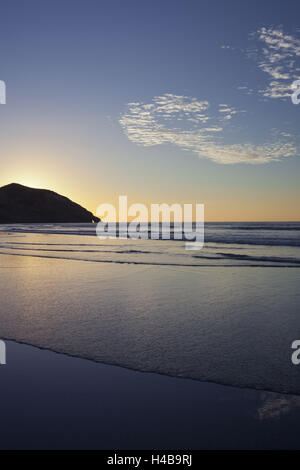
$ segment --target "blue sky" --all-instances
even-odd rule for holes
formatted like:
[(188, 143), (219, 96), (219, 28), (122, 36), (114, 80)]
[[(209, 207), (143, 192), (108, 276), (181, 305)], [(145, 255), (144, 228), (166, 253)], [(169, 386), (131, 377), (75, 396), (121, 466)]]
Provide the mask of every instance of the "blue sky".
[(292, 105), (290, 86), (295, 78), (300, 78), (300, 52), (299, 1), (191, 1), (145, 1), (12, 1), (1, 5), (0, 54), (0, 78), (7, 84), (7, 104), (0, 106), (0, 185), (15, 181), (33, 186), (48, 187), (68, 196), (95, 211), (97, 205), (104, 202), (115, 203), (119, 194), (127, 194), (130, 202), (153, 203), (192, 202), (205, 203), (207, 220), (299, 220), (299, 192), (300, 146), (299, 138), (300, 106)]

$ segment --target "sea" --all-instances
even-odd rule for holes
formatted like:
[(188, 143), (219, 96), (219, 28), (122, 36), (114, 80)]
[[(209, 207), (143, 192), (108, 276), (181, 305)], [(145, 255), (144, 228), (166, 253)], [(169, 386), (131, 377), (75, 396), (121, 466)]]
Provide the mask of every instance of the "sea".
[(245, 222), (226, 223), (206, 223), (204, 233), (205, 241), (204, 248), (197, 250), (187, 250), (185, 242), (190, 240), (195, 227), (186, 235), (173, 223), (170, 230), (170, 240), (163, 240), (164, 227), (160, 226), (160, 230), (156, 232), (158, 240), (151, 239), (151, 229), (140, 231), (140, 239), (126, 238), (126, 228), (124, 224), (118, 224), (116, 232), (109, 231), (106, 239), (96, 237), (96, 224), (43, 224), (11, 225), (0, 225), (0, 253), (5, 254), (13, 254), (17, 255), (61, 258), (87, 261), (155, 265), (188, 266), (195, 267), (202, 266), (221, 267), (219, 266), (300, 267), (300, 222)]
[(300, 222), (233, 222), (233, 223), (205, 223), (204, 244), (202, 250), (186, 250), (185, 237), (178, 237), (178, 227), (172, 227), (170, 240), (149, 238), (150, 232), (146, 229), (142, 239), (126, 239), (125, 226), (118, 226), (118, 237), (110, 233), (106, 239), (96, 237), (96, 224), (52, 224), (0, 225), (0, 272), (1, 294), (0, 317), (0, 338), (21, 342), (62, 353), (145, 372), (153, 372), (175, 377), (214, 382), (227, 385), (300, 395), (300, 366), (292, 362), (293, 343), (300, 339), (300, 233)]

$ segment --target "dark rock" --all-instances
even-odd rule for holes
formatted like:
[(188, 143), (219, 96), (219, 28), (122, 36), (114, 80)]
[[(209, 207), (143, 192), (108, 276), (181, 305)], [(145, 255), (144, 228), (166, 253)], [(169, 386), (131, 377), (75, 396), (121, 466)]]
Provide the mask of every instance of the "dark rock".
[(71, 200), (52, 191), (43, 189), (34, 189), (18, 184), (13, 183), (0, 188), (0, 224), (31, 223), (83, 223), (98, 222), (100, 219), (93, 215), (93, 214)]

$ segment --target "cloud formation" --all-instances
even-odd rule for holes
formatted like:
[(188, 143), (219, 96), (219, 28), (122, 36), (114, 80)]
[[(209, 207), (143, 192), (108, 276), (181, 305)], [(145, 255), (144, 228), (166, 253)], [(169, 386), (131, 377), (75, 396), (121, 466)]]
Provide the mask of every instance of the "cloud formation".
[(286, 136), (276, 140), (260, 145), (255, 145), (250, 143), (230, 144), (224, 143), (224, 135), (231, 123), (231, 119), (237, 114), (246, 111), (239, 111), (226, 104), (220, 104), (217, 111), (213, 115), (209, 110), (209, 102), (190, 97), (170, 94), (154, 97), (151, 103), (132, 102), (128, 104), (127, 110), (121, 117), (119, 121), (129, 140), (145, 147), (164, 144), (173, 144), (183, 150), (188, 150), (196, 154), (201, 158), (207, 158), (215, 162), (223, 164), (244, 163), (256, 164), (279, 160), (296, 154), (296, 149)]
[[(254, 47), (243, 49), (226, 45), (221, 46), (222, 49), (234, 51), (239, 51), (246, 55), (248, 59), (254, 60), (257, 63), (258, 67), (265, 75), (267, 83), (262, 89), (256, 91), (265, 98), (278, 99), (289, 99), (293, 93), (292, 86), (293, 81), (300, 78), (300, 39), (290, 34), (286, 34), (280, 27), (263, 27), (258, 30), (250, 34), (250, 37), (255, 43)], [(254, 89), (247, 84), (243, 86), (239, 86), (237, 90), (242, 90), (250, 95), (254, 93)], [(300, 30), (296, 30), (298, 34)]]
[(251, 35), (258, 40), (259, 47), (256, 52), (256, 56), (258, 61), (258, 66), (263, 72), (267, 74), (269, 78), (269, 82), (266, 88), (259, 91), (265, 97), (270, 98), (285, 99), (290, 97), (292, 93), (291, 85), (294, 80), (299, 77), (300, 65), (300, 40), (289, 34), (285, 34), (281, 29), (263, 27)]

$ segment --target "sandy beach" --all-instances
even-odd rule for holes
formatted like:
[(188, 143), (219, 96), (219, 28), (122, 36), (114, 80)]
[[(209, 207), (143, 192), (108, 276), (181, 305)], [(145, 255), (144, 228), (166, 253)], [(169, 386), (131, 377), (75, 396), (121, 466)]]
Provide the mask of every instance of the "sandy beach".
[[(108, 364), (121, 366), (137, 370), (214, 382), (228, 385), (266, 390), (283, 393), (300, 393), (299, 370), (291, 362), (291, 344), (297, 338), (300, 270), (291, 268), (255, 267), (200, 267), (145, 265), (105, 261), (110, 255), (105, 252), (102, 262), (87, 259), (87, 253), (83, 253), (84, 259), (59, 259), (60, 251), (49, 257), (48, 252), (12, 250), (12, 254), (1, 254), (0, 280), (3, 291), (0, 314), (0, 337)], [(64, 235), (55, 250), (75, 248), (70, 243), (88, 242), (94, 238)], [(99, 251), (109, 250), (111, 241), (98, 244)], [(55, 236), (44, 234), (44, 243), (55, 243)], [(22, 241), (30, 240), (33, 245), (34, 235), (30, 234)], [(46, 246), (52, 254), (53, 246)]]
[(299, 448), (300, 414), (300, 397), (225, 386), (185, 379), (167, 377), (157, 374), (137, 372), (114, 366), (109, 366), (40, 349), (30, 346), (7, 341), (7, 365), (0, 367), (2, 409), (1, 416), (0, 449), (200, 449), (252, 449)]
[[(4, 449), (178, 449), (254, 449), (299, 448), (298, 435), (300, 424), (299, 369), (291, 363), (291, 343), (297, 334), (299, 270), (289, 266), (265, 265), (265, 259), (260, 266), (216, 265), (179, 266), (177, 260), (181, 255), (174, 241), (159, 257), (162, 261), (168, 256), (178, 265), (156, 265), (157, 251), (161, 245), (149, 242), (114, 240), (100, 241), (89, 235), (10, 233), (1, 232), (0, 277), (2, 292), (0, 315), (0, 337), (7, 344), (7, 364), (0, 366), (1, 397), (3, 401), (0, 447)], [(242, 247), (232, 248), (236, 251), (250, 249)], [(212, 250), (228, 249), (225, 245)]]

